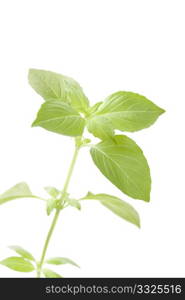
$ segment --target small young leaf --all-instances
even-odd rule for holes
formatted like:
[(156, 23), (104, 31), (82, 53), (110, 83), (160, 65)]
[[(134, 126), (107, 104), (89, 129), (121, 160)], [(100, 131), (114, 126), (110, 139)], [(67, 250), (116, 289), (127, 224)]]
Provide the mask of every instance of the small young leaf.
[(50, 215), (54, 208), (55, 209), (57, 205), (57, 202), (58, 200), (54, 198), (49, 198), (51, 199), (48, 199), (46, 203), (46, 207), (47, 215)]
[(33, 122), (32, 126), (38, 126), (42, 127), (47, 130), (57, 133), (69, 136), (77, 136), (82, 135), (82, 133), (84, 129), (85, 124), (85, 120), (80, 116), (80, 114), (67, 104), (63, 102), (56, 100), (52, 100), (54, 101), (48, 101), (43, 104), (42, 105), (37, 115), (37, 119)]
[(79, 147), (83, 147), (90, 143), (92, 141), (88, 138), (82, 138), (81, 136), (77, 136), (75, 139), (75, 143), (76, 147), (81, 148)]
[(53, 257), (55, 258), (51, 258), (46, 261), (47, 264), (60, 265), (65, 264), (69, 264), (73, 265), (77, 267), (79, 267), (75, 262), (70, 259), (62, 257)]
[(88, 131), (94, 135), (94, 136), (99, 138), (103, 140), (106, 139), (108, 139), (114, 136), (114, 129), (113, 129), (110, 121), (104, 117), (100, 118), (94, 118), (96, 117), (87, 119), (87, 127)]
[(37, 198), (39, 197), (34, 196), (31, 192), (28, 185), (24, 182), (22, 182), (17, 184), (8, 190), (4, 193), (0, 195), (0, 204), (2, 204), (8, 201), (13, 200), (17, 198), (30, 198), (28, 197)]
[(59, 274), (49, 269), (43, 269), (42, 271), (45, 277), (48, 278), (61, 278), (63, 277)]
[(68, 197), (67, 202), (68, 204), (73, 207), (78, 208), (76, 209), (81, 210), (81, 206), (79, 201), (75, 199), (69, 198)]
[(44, 188), (49, 195), (54, 198), (56, 198), (60, 195), (60, 191), (54, 187), (49, 186)]
[(103, 102), (99, 102), (95, 103), (92, 107), (89, 107), (88, 111), (88, 115), (93, 114), (97, 111), (99, 107)]
[(28, 77), (30, 84), (35, 91), (43, 97), (46, 101), (51, 99), (56, 100), (62, 101), (67, 103), (80, 112), (86, 112), (89, 106), (89, 102), (82, 89), (78, 83), (73, 79), (69, 77), (56, 73), (44, 70), (30, 69)]
[(114, 140), (109, 140), (103, 141), (93, 146), (90, 151), (93, 160), (95, 164), (99, 169), (105, 177), (106, 177), (116, 186), (123, 192), (129, 196), (136, 199), (140, 199), (145, 201), (149, 201), (150, 199), (151, 180), (149, 167), (146, 159), (144, 156), (142, 151), (133, 140), (123, 135), (118, 135), (114, 137)]
[(111, 130), (117, 129), (123, 131), (127, 131), (131, 132), (140, 130), (148, 127), (153, 124), (156, 120), (164, 111), (164, 110), (159, 107), (145, 97), (135, 93), (129, 92), (125, 92), (121, 91), (111, 95), (99, 106), (97, 110), (90, 115), (88, 123), (88, 130), (96, 136), (102, 138), (101, 133), (101, 129), (100, 129), (100, 135), (98, 129), (100, 127), (106, 128), (106, 122), (113, 129)]
[(0, 260), (0, 264), (1, 264), (13, 270), (21, 272), (31, 272), (35, 269), (33, 265), (30, 261), (26, 260), (22, 257), (17, 257), (11, 256), (13, 257), (9, 257), (1, 261)]
[(106, 194), (95, 194), (89, 193), (81, 200), (86, 200), (88, 199), (93, 200), (91, 199), (100, 201), (100, 203), (109, 209), (114, 213), (120, 217), (133, 224), (139, 227), (140, 227), (140, 221), (139, 216), (136, 210), (129, 204), (122, 200), (117, 197)]
[(26, 250), (19, 246), (15, 245), (11, 246), (9, 246), (10, 249), (15, 251), (16, 253), (20, 255), (24, 258), (28, 259), (29, 260), (35, 261), (35, 260), (31, 253), (30, 253)]

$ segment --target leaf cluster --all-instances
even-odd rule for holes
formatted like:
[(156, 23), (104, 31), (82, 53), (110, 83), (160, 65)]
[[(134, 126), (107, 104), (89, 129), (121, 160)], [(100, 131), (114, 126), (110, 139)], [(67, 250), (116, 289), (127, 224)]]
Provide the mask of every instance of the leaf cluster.
[[(12, 256), (0, 261), (0, 264), (5, 266), (15, 271), (22, 272), (27, 272), (25, 273), (36, 271), (36, 273), (39, 269), (39, 264), (30, 252), (19, 246), (15, 245), (8, 247), (12, 250), (16, 252), (19, 256)], [(74, 266), (79, 267), (74, 261), (68, 258), (64, 257), (56, 257), (45, 260), (44, 265), (60, 265), (69, 264)], [(56, 272), (44, 267), (40, 270), (44, 277), (49, 278), (56, 278), (63, 277), (57, 273)]]
[(29, 72), (29, 82), (33, 89), (42, 96), (45, 101), (42, 105), (32, 126), (39, 126), (50, 131), (61, 134), (76, 137), (82, 136), (85, 128), (94, 136), (102, 140), (95, 145), (91, 145), (90, 153), (94, 163), (105, 177), (110, 181), (124, 193), (132, 198), (146, 201), (150, 201), (151, 180), (149, 167), (146, 159), (140, 147), (130, 138), (123, 134), (117, 134), (117, 130), (124, 132), (134, 132), (151, 126), (164, 111), (164, 110), (145, 97), (136, 93), (125, 91), (116, 92), (109, 96), (103, 101), (95, 104), (91, 106), (89, 101), (79, 84), (73, 79), (53, 72), (41, 70), (31, 69)]
[[(91, 106), (87, 97), (81, 87), (74, 79), (54, 72), (34, 69), (30, 69), (28, 77), (30, 85), (44, 100), (39, 110), (36, 119), (31, 126), (39, 126), (45, 129), (62, 135), (66, 135), (75, 138), (76, 147), (80, 147), (89, 146), (92, 160), (103, 175), (122, 192), (131, 198), (143, 200), (147, 202), (150, 200), (151, 180), (149, 165), (140, 147), (130, 138), (124, 134), (117, 133), (117, 130), (124, 132), (134, 132), (151, 126), (164, 111), (164, 110), (145, 97), (136, 93), (124, 91), (115, 92), (104, 100)], [(117, 215), (139, 227), (140, 225), (139, 216), (133, 207), (121, 199), (104, 193), (98, 194), (94, 194), (90, 193), (85, 197), (78, 199), (71, 198), (70, 195), (53, 187), (46, 187), (45, 189), (50, 197), (46, 199), (33, 195), (26, 183), (23, 182), (16, 185), (1, 195), (0, 196), (0, 204), (18, 198), (36, 198), (45, 200), (47, 213), (49, 215), (54, 209), (63, 209), (69, 205), (81, 210), (80, 200), (95, 199)], [(82, 137), (85, 128), (95, 137), (100, 139), (100, 142), (93, 144), (90, 139)]]
[[(32, 125), (33, 126), (39, 126), (49, 131), (59, 134), (75, 138), (75, 143), (77, 150), (82, 147), (89, 146), (91, 158), (95, 165), (104, 176), (123, 193), (132, 198), (150, 202), (151, 182), (150, 169), (147, 161), (141, 149), (132, 139), (125, 135), (125, 132), (135, 132), (151, 126), (164, 111), (164, 110), (145, 97), (136, 93), (125, 91), (116, 92), (107, 97), (104, 101), (91, 105), (87, 97), (79, 84), (72, 78), (53, 72), (42, 70), (31, 69), (28, 76), (30, 84), (33, 88), (44, 100)], [(140, 227), (140, 220), (139, 215), (133, 207), (122, 199), (105, 193), (94, 194), (90, 192), (84, 197), (75, 199), (69, 195), (65, 189), (62, 191), (54, 187), (44, 187), (49, 197), (45, 198), (33, 194), (26, 182), (20, 182), (2, 194), (0, 196), (0, 205), (12, 200), (20, 198), (33, 198), (43, 200), (46, 205), (47, 215), (50, 215), (54, 210), (58, 211), (70, 206), (81, 209), (81, 203), (85, 200), (95, 200), (121, 218), (139, 227)], [(31, 253), (19, 246), (10, 246), (19, 256), (14, 256), (4, 259), (0, 263), (16, 271), (25, 272), (39, 271), (46, 277), (62, 277), (59, 274), (45, 267), (39, 270), (39, 264), (35, 259)], [(65, 264), (78, 265), (68, 258), (56, 257), (44, 261), (44, 264), (62, 265)], [(83, 136), (85, 129), (93, 136), (101, 140), (97, 143), (91, 143), (90, 139)]]

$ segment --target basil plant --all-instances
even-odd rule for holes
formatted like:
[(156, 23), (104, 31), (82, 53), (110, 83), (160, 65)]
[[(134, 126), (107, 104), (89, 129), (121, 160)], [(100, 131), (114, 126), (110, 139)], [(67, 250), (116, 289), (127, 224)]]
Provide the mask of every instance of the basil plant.
[[(102, 174), (124, 194), (132, 198), (142, 200), (146, 202), (150, 202), (151, 179), (149, 166), (141, 148), (130, 138), (124, 132), (135, 132), (151, 126), (164, 111), (164, 110), (145, 97), (136, 93), (125, 91), (116, 92), (110, 95), (104, 100), (91, 105), (87, 97), (78, 83), (71, 78), (52, 72), (43, 70), (31, 69), (29, 72), (29, 82), (32, 88), (43, 98), (43, 102), (33, 123), (32, 126), (39, 126), (49, 131), (62, 135), (72, 137), (74, 141), (74, 152), (62, 191), (54, 187), (45, 187), (49, 197), (45, 199), (32, 193), (28, 185), (24, 182), (19, 183), (0, 195), (0, 204), (19, 198), (37, 198), (45, 201), (47, 215), (53, 214), (53, 220), (47, 235), (40, 260), (37, 261), (30, 252), (19, 246), (14, 245), (9, 247), (17, 254), (1, 261), (0, 264), (5, 266), (13, 270), (23, 272), (30, 272), (35, 271), (37, 277), (46, 277), (50, 278), (62, 276), (48, 268), (48, 265), (57, 265), (70, 264), (79, 267), (74, 261), (65, 257), (54, 257), (46, 259), (46, 254), (50, 240), (56, 225), (60, 212), (70, 206), (81, 209), (81, 205), (84, 201), (95, 200), (121, 218), (139, 227), (140, 227), (140, 220), (137, 211), (129, 204), (122, 199), (112, 195), (107, 194), (100, 190), (98, 194), (89, 192), (85, 195), (81, 195), (79, 199), (74, 199), (69, 192), (68, 188), (70, 181), (80, 149), (85, 146), (93, 162)], [(85, 136), (85, 129), (93, 136), (99, 139), (99, 143), (95, 143)]]

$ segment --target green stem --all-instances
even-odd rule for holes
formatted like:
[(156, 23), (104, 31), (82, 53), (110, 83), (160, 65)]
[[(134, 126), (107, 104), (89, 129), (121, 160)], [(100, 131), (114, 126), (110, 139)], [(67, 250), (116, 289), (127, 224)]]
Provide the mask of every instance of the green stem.
[[(57, 209), (54, 216), (53, 220), (47, 235), (42, 253), (40, 261), (38, 264), (37, 277), (40, 278), (41, 274), (41, 272), (45, 257), (47, 250), (52, 234), (54, 230), (60, 213), (60, 209)], [(64, 196), (65, 198), (70, 181), (73, 171), (77, 158), (80, 147), (76, 143), (75, 150), (66, 178), (64, 185), (63, 192), (61, 200), (61, 202)]]

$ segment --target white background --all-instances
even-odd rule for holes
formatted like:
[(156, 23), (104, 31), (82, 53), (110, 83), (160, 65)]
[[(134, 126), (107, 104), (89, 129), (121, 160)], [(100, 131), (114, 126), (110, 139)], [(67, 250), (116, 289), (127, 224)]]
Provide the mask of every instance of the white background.
[[(61, 213), (60, 219), (48, 250), (47, 257), (56, 256), (65, 256), (75, 260), (80, 265), (81, 269), (70, 266), (61, 266), (53, 268), (64, 276), (73, 277), (185, 276), (185, 247), (184, 230), (185, 226), (184, 167), (184, 127), (185, 93), (184, 88), (185, 58), (184, 30), (185, 26), (184, 9), (184, 0), (154, 0), (91, 0), (33, 0), (29, 1), (21, 0), (14, 1), (7, 0), (0, 3), (0, 81), (1, 85), (0, 102), (0, 189), (2, 193), (8, 188), (21, 181), (26, 181), (34, 192), (46, 197), (43, 187), (49, 185), (62, 187), (73, 150), (72, 139), (36, 128), (30, 127), (42, 100), (27, 84), (27, 73), (29, 68), (41, 68), (59, 72), (74, 78), (81, 84), (92, 103), (103, 100), (108, 95), (119, 90), (135, 91), (144, 95), (167, 111), (151, 128), (129, 135), (142, 147), (150, 165), (153, 182), (150, 203), (130, 199), (105, 179), (93, 164), (87, 149), (82, 149), (69, 189), (74, 197), (81, 197), (89, 190), (95, 193), (104, 192), (116, 195), (132, 204), (140, 212), (142, 226), (140, 230), (112, 214), (98, 203), (92, 202), (84, 203), (80, 213), (72, 207)], [(24, 199), (10, 202), (0, 207), (0, 260), (14, 253), (5, 247), (12, 244), (21, 245), (30, 251), (39, 259), (45, 237), (52, 219), (46, 216), (44, 204), (40, 200)], [(34, 276), (34, 274), (22, 274), (0, 266), (0, 277)]]

